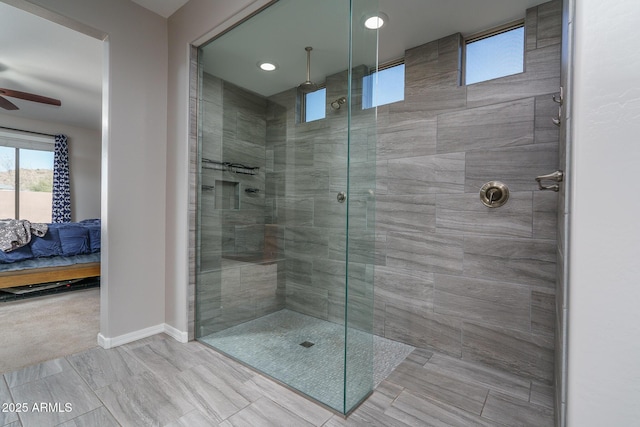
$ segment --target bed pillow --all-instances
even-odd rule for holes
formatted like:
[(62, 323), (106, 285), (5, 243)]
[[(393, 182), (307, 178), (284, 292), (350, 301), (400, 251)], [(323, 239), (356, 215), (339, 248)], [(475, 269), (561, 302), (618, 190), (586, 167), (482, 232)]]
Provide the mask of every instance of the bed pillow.
[(56, 227), (58, 229), (63, 256), (71, 256), (90, 253), (89, 238), (89, 232), (87, 228), (77, 224), (61, 224)]
[(79, 222), (89, 230), (89, 239), (90, 249), (91, 253), (96, 253), (100, 252), (101, 242), (101, 221), (98, 217), (98, 219), (86, 219)]
[(0, 250), (0, 263), (11, 263), (26, 260), (34, 257), (33, 255), (29, 246), (30, 245), (26, 245), (14, 250), (7, 252)]
[(63, 254), (59, 234), (59, 230), (55, 226), (49, 225), (47, 232), (44, 237), (32, 236), (31, 249), (34, 257), (38, 257), (59, 256)]

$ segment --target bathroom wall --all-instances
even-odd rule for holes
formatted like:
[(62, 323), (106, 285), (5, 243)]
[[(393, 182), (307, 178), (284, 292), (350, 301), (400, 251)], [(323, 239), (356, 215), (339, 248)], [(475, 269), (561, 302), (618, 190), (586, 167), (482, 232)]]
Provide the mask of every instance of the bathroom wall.
[[(348, 272), (350, 325), (367, 330), (371, 329), (373, 310), (373, 263), (375, 248), (373, 223), (368, 212), (375, 188), (375, 140), (368, 135), (375, 135), (375, 110), (361, 110), (361, 81), (367, 69), (362, 66), (354, 68), (352, 88), (354, 103), (349, 135), (347, 131), (347, 105), (337, 110), (330, 107), (331, 101), (347, 94), (348, 73), (344, 71), (326, 78), (326, 119), (301, 124), (297, 90), (293, 89), (271, 97), (272, 104), (267, 122), (267, 176), (266, 203), (271, 212), (267, 220), (273, 251), (284, 255), (286, 266), (286, 308), (336, 323), (344, 323), (345, 314), (347, 241), (347, 215), (349, 219), (349, 259)], [(349, 192), (349, 203), (338, 203), (336, 195), (340, 192)], [(351, 170), (349, 185), (347, 179), (347, 167)]]
[[(405, 100), (376, 109), (362, 110), (354, 104), (349, 152), (347, 156), (346, 109), (332, 110), (329, 102), (346, 94), (346, 72), (327, 77), (327, 119), (299, 124), (299, 104), (295, 89), (270, 97), (265, 106), (265, 146), (264, 221), (249, 225), (254, 232), (264, 225), (264, 255), (284, 260), (277, 271), (285, 271), (286, 307), (333, 322), (344, 322), (346, 228), (347, 206), (336, 202), (336, 193), (347, 190), (347, 162), (349, 158), (349, 275), (350, 305), (366, 324), (371, 288), (367, 286), (375, 270), (375, 333), (391, 339), (440, 351), (458, 358), (478, 361), (535, 379), (534, 397), (551, 393), (554, 365), (557, 193), (538, 191), (535, 177), (558, 169), (558, 129), (551, 121), (558, 113), (552, 97), (560, 88), (561, 1), (555, 0), (527, 11), (525, 73), (466, 86), (460, 85), (462, 36), (456, 34), (406, 51)], [(480, 186), (491, 180), (503, 181), (512, 192), (507, 205), (493, 210), (480, 203)], [(229, 250), (233, 247), (228, 230), (222, 241)], [(375, 202), (368, 191), (375, 192)]]
[[(284, 267), (278, 260), (265, 258), (265, 216), (266, 116), (268, 103), (266, 99), (203, 72), (202, 81), (200, 153), (200, 188), (198, 216), (199, 231), (197, 269), (197, 336), (203, 336), (248, 321), (280, 309), (284, 306)], [(258, 168), (251, 174), (234, 172), (221, 163)], [(249, 172), (249, 169), (237, 169), (241, 172)]]
[[(421, 347), (432, 348), (458, 358), (479, 361), (538, 381), (540, 393), (551, 393), (554, 370), (557, 193), (538, 191), (534, 177), (558, 169), (558, 128), (551, 122), (559, 111), (551, 96), (558, 93), (560, 85), (561, 2), (556, 0), (526, 11), (525, 73), (465, 86), (459, 85), (461, 36), (456, 34), (406, 51), (405, 101), (378, 108), (378, 157), (376, 203), (378, 262), (375, 271), (376, 334)], [(501, 208), (486, 208), (479, 200), (479, 189), (485, 182), (499, 180), (510, 188), (510, 200)]]

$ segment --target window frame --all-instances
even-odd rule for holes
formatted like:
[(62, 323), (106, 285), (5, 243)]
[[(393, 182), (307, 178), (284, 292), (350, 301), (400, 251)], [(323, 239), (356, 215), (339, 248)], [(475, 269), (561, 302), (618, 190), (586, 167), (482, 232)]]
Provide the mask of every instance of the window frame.
[[(523, 55), (522, 73), (526, 71), (526, 63), (525, 59), (526, 49), (526, 30), (525, 19), (523, 18), (477, 33), (473, 34), (463, 38), (462, 47), (461, 64), (463, 72), (461, 74), (462, 85), (467, 87), (466, 77), (467, 79), (467, 46), (472, 43), (488, 38), (502, 34), (506, 32), (520, 28), (523, 28), (524, 32)], [(484, 80), (477, 82), (471, 84), (481, 83), (490, 80)], [(521, 73), (508, 74), (507, 76), (511, 75), (521, 74)], [(496, 77), (497, 78), (507, 77), (506, 76)]]

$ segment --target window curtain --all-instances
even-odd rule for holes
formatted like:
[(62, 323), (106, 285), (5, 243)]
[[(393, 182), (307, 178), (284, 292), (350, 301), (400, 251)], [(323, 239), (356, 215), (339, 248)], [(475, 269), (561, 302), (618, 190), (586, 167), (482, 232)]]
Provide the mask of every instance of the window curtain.
[(53, 179), (53, 184), (52, 223), (58, 223), (71, 222), (71, 207), (70, 186), (69, 165), (67, 137), (61, 134), (55, 136), (54, 162)]

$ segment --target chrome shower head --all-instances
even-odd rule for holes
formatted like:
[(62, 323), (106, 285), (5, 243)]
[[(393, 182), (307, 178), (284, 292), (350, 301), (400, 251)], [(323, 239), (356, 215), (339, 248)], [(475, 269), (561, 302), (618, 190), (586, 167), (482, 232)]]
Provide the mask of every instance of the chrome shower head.
[(305, 47), (307, 54), (307, 62), (306, 77), (306, 81), (300, 84), (297, 88), (303, 93), (309, 93), (317, 90), (318, 88), (316, 84), (310, 81), (310, 53), (313, 47)]
[(339, 98), (330, 103), (332, 109), (337, 110), (341, 108), (341, 105), (346, 103), (347, 101), (346, 97), (343, 96)]

